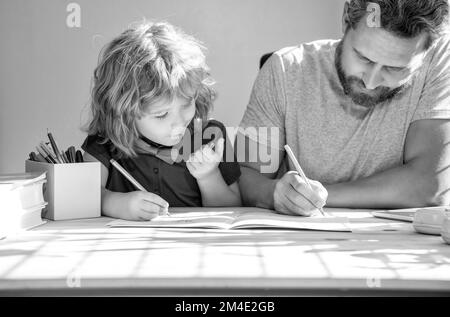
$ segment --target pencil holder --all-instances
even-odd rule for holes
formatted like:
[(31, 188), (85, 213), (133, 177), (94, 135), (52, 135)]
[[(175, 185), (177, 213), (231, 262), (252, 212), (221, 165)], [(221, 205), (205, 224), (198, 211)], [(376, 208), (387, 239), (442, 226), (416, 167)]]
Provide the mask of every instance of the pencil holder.
[(43, 217), (52, 220), (63, 220), (100, 217), (101, 213), (101, 171), (99, 162), (70, 163), (62, 164), (54, 164), (38, 162), (28, 160), (24, 163), (26, 172), (47, 172), (47, 183), (44, 190), (44, 198), (48, 203), (47, 207), (44, 211)]

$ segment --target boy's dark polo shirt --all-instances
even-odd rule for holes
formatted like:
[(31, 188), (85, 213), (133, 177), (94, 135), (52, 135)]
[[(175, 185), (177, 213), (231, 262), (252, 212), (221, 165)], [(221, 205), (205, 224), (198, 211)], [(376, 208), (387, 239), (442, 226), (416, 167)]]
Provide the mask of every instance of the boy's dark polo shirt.
[[(112, 157), (137, 180), (148, 191), (157, 194), (167, 201), (171, 207), (201, 207), (202, 203), (201, 194), (195, 178), (189, 172), (184, 161), (174, 163), (170, 164), (151, 154), (138, 154), (138, 156), (133, 158), (119, 158), (115, 149), (110, 141), (104, 144), (99, 143), (104, 139), (97, 135), (89, 135), (81, 146), (83, 150), (87, 152), (98, 160), (108, 168), (109, 175), (106, 184), (106, 189), (116, 192), (129, 192), (137, 190), (120, 172), (109, 163)], [(225, 159), (227, 151), (233, 151), (231, 144), (226, 135), (226, 130), (222, 123), (211, 119), (203, 129), (213, 127), (225, 137), (225, 143), (223, 159), (219, 165), (219, 169), (226, 183), (230, 185), (237, 181), (241, 173), (235, 156), (233, 162), (225, 162)], [(206, 144), (215, 139), (221, 136), (213, 135), (208, 139), (202, 139), (202, 144)], [(144, 138), (144, 141), (154, 146), (158, 145)]]

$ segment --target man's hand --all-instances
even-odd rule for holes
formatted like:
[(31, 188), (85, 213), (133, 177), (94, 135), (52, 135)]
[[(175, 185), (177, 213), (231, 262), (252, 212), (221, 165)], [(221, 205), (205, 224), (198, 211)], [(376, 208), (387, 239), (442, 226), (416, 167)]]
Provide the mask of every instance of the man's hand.
[(309, 180), (312, 189), (310, 189), (307, 183), (301, 177), (298, 173), (294, 171), (288, 172), (276, 183), (274, 193), (274, 209), (280, 213), (291, 215), (310, 216), (312, 211), (312, 210), (323, 207), (326, 203), (328, 195), (327, 191), (319, 181)]

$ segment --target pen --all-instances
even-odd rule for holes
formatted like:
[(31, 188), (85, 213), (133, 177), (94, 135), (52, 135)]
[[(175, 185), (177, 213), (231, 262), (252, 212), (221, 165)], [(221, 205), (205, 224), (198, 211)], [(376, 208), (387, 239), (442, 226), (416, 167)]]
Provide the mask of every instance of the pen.
[(37, 163), (38, 159), (35, 152), (30, 152), (29, 155), (29, 159), (33, 161), (36, 161)]
[(47, 134), (51, 144), (53, 150), (56, 156), (57, 160), (58, 160), (62, 163), (64, 162), (63, 158), (62, 158), (56, 143), (51, 133), (50, 133), (47, 128)]
[[(126, 178), (138, 189), (141, 191), (147, 192), (147, 190), (135, 179), (116, 161), (114, 159), (110, 159), (110, 163)], [(167, 215), (170, 216), (169, 212), (167, 210)]]
[(67, 149), (65, 152), (63, 152), (67, 158), (69, 163), (73, 163), (69, 152)]
[(41, 147), (42, 146), (37, 146), (36, 148), (40, 155), (49, 163), (56, 164), (56, 161), (44, 151)]
[[(310, 190), (311, 189), (312, 189), (311, 185), (308, 180), (294, 154), (289, 145), (285, 145), (284, 147), (289, 157), (293, 163), (296, 169), (299, 174), (305, 181)], [(325, 214), (322, 208), (318, 208), (322, 214), (324, 217), (325, 215)]]
[(42, 141), (40, 144), (40, 146), (45, 153), (55, 161), (55, 163), (63, 163), (55, 156), (57, 155), (54, 155), (53, 151), (49, 145), (48, 142), (46, 143)]
[(63, 151), (61, 155), (64, 161), (64, 163), (70, 163), (69, 159), (68, 158), (64, 152)]
[(40, 154), (37, 154), (36, 157), (37, 157), (37, 161), (40, 162), (45, 162), (43, 163), (47, 162), (44, 157)]
[(74, 146), (70, 146), (67, 151), (66, 153), (66, 155), (68, 151), (68, 153), (69, 159), (74, 163), (76, 162), (76, 158), (75, 160), (76, 154), (75, 148)]
[(83, 162), (83, 156), (80, 150), (77, 150), (75, 156), (75, 161), (81, 163)]

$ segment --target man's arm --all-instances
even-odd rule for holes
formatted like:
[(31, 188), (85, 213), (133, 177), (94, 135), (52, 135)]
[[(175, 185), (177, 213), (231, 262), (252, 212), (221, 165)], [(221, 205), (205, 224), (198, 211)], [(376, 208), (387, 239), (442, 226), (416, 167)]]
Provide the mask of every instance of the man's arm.
[[(273, 195), (278, 178), (276, 179), (277, 172), (280, 167), (283, 156), (282, 152), (275, 149), (269, 149), (266, 145), (256, 142), (238, 130), (235, 141), (234, 148), (236, 152), (236, 157), (238, 158), (241, 170), (241, 175), (238, 182), (241, 194), (242, 202), (244, 206), (254, 206), (269, 209), (274, 209), (274, 199)], [(259, 154), (262, 150), (265, 153), (270, 153), (270, 161), (265, 163), (270, 165), (271, 169), (262, 169), (263, 163)]]
[(412, 123), (409, 128), (404, 147), (404, 164), (400, 166), (352, 182), (324, 185), (328, 192), (327, 207), (373, 208), (399, 208), (418, 207), (450, 204), (450, 120), (429, 119), (431, 120), (419, 120)]
[(258, 164), (254, 163), (241, 163), (241, 176), (239, 180), (239, 185), (244, 206), (254, 206), (269, 209), (274, 209), (274, 201), (273, 196), (276, 184), (278, 180), (274, 179), (274, 175), (270, 174), (260, 174)]

